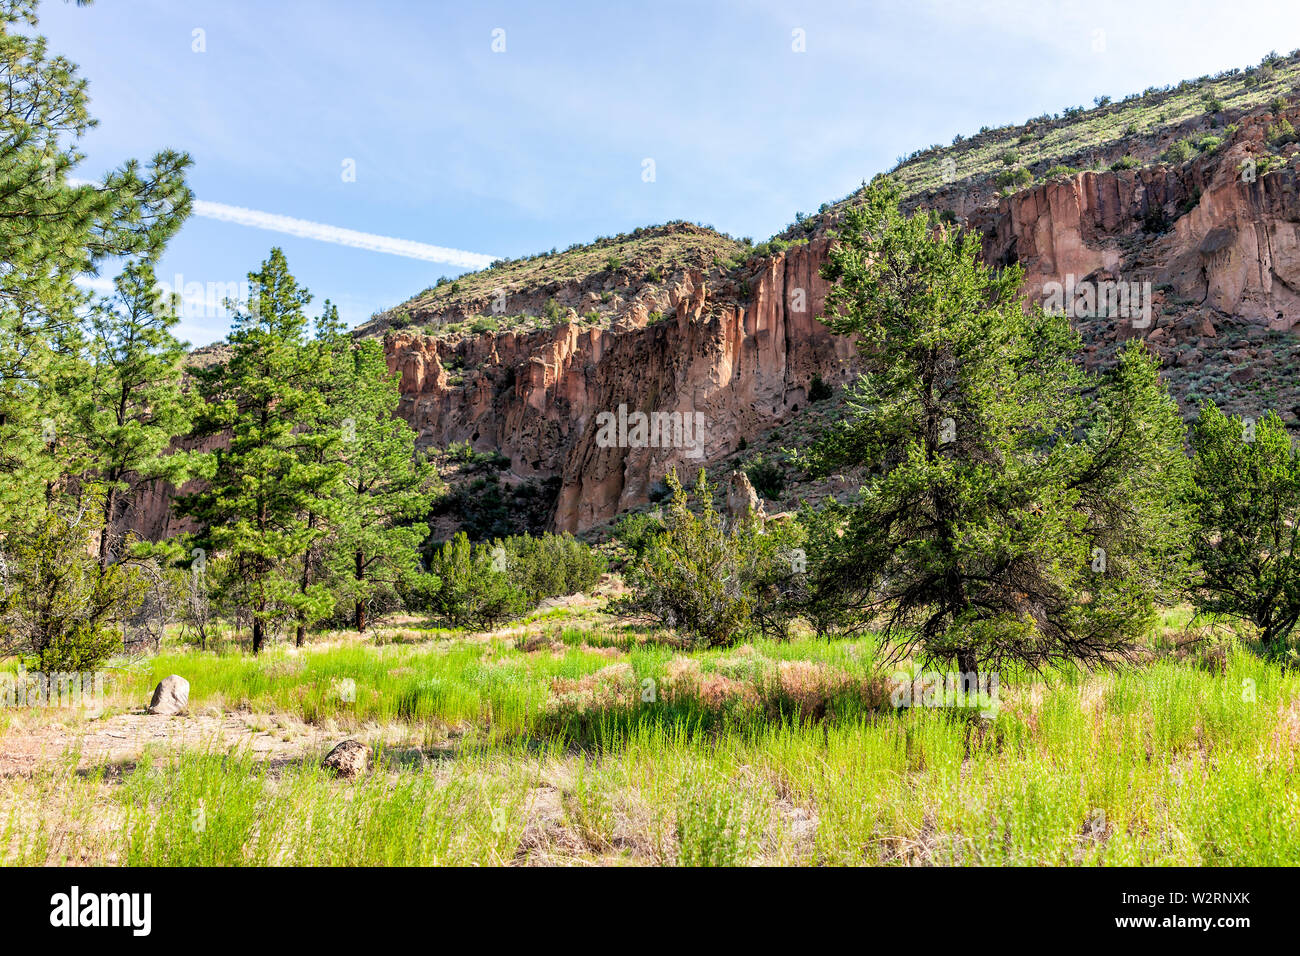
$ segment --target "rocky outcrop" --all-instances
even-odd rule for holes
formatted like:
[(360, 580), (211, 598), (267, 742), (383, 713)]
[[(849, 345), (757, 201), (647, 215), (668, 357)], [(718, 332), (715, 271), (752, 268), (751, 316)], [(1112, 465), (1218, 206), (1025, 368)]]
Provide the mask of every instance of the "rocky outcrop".
[[(486, 334), (457, 344), (427, 336), (393, 332), (385, 339), (391, 369), (401, 374), (402, 414), (416, 429), (422, 443), (441, 446), (466, 440), (482, 450), (498, 449), (510, 459), (513, 479), (559, 476), (563, 480), (551, 523), (556, 530), (582, 531), (644, 501), (651, 487), (672, 467), (692, 470), (734, 452), (743, 438), (776, 424), (804, 404), (814, 375), (834, 384), (849, 379), (854, 352), (852, 342), (832, 334), (813, 317), (821, 313), (826, 287), (818, 272), (829, 240), (821, 239), (764, 260), (748, 280), (750, 295), (745, 304), (714, 300), (708, 282), (696, 271), (670, 291), (665, 318), (652, 324), (645, 309), (631, 308), (613, 329), (600, 329), (565, 322), (546, 332)], [(634, 421), (639, 414), (647, 426), (642, 438), (633, 426), (602, 434), (601, 422)], [(454, 385), (447, 371), (452, 363), (463, 375)]]

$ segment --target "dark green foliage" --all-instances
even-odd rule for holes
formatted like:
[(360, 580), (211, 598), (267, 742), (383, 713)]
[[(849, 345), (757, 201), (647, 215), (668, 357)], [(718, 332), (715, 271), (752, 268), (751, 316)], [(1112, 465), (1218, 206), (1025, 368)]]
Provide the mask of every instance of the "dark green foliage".
[(1270, 654), (1284, 654), (1300, 612), (1300, 459), (1280, 418), (1271, 411), (1256, 423), (1225, 415), (1212, 401), (1203, 406), (1193, 429), (1193, 488), (1190, 501), (1196, 521), (1192, 542), (1194, 558), (1200, 572), (1190, 593), (1199, 611), (1212, 614), (1225, 614), (1255, 623), (1260, 641)]
[(507, 573), (504, 550), (498, 545), (484, 544), (474, 545), (462, 531), (435, 552), (428, 572), (437, 579), (438, 585), (427, 592), (425, 608), (453, 626), (462, 627), (491, 628), (519, 616), (525, 608), (526, 598), (522, 589), (514, 583)]
[(567, 535), (546, 535), (536, 538), (521, 536), (474, 545), (463, 531), (434, 551), (427, 580), (414, 582), (413, 604), (430, 611), (453, 626), (489, 629), (514, 619), (546, 599), (592, 589), (605, 569), (602, 560), (586, 545)]
[(854, 414), (805, 456), (805, 464), (818, 475), (860, 465), (870, 469), (862, 494), (821, 549), (826, 565), (816, 573), (840, 589), (858, 619), (878, 619), (883, 635), (901, 654), (915, 649), (927, 658), (958, 661), (963, 672), (1014, 661), (1036, 666), (1059, 660), (1106, 660), (1126, 650), (1151, 622), (1155, 600), (1178, 582), (1187, 531), (1185, 514), (1176, 503), (1188, 480), (1183, 425), (1156, 372), (1155, 361), (1138, 341), (1121, 351), (1117, 368), (1103, 376), (1086, 373), (1075, 360), (1081, 344), (1065, 318), (1022, 307), (1019, 267), (995, 272), (980, 261), (977, 235), (932, 232), (925, 217), (903, 218), (892, 187), (872, 187), (861, 207), (851, 209), (822, 274), (833, 283), (826, 305), (835, 332), (856, 335), (866, 371), (847, 397)]
[(1270, 126), (1268, 130), (1268, 140), (1271, 146), (1278, 148), (1300, 141), (1293, 126), (1286, 117), (1281, 117), (1277, 124)]
[(832, 397), (834, 393), (833, 388), (824, 381), (820, 374), (815, 374), (812, 378), (808, 392), (808, 400), (811, 402), (820, 402)]
[(1182, 139), (1176, 141), (1167, 148), (1162, 158), (1164, 162), (1173, 165), (1181, 165), (1197, 155), (1197, 148), (1188, 139)]
[(46, 673), (94, 670), (122, 645), (122, 626), (143, 600), (146, 583), (140, 568), (131, 561), (101, 567), (91, 551), (102, 530), (102, 503), (90, 496), (79, 503), (69, 498), (58, 498), (33, 531), (8, 543), (4, 581), (0, 593), (0, 650), (22, 656), (31, 668)]
[(560, 486), (560, 478), (532, 479), (512, 485), (503, 484), (495, 473), (496, 464), (491, 464), (494, 473), (476, 478), (435, 500), (430, 511), (431, 517), (453, 516), (472, 541), (478, 541), (518, 534), (541, 534), (547, 526)]
[(96, 123), (90, 115), (87, 84), (72, 63), (49, 52), (45, 38), (34, 31), (38, 23), (35, 0), (0, 0), (0, 69), (4, 79), (0, 110), (0, 313), (0, 552), (9, 536), (42, 521), (48, 495), (90, 464), (73, 422), (86, 379), (82, 310), (90, 297), (73, 283), (80, 274), (94, 273), (113, 258), (155, 259), (191, 210), (192, 196), (184, 181), (190, 157), (171, 151), (158, 152), (147, 169), (131, 159), (93, 184), (73, 184), (83, 157), (77, 144)]
[(594, 588), (605, 568), (603, 559), (586, 544), (566, 534), (545, 534), (535, 537), (526, 535), (507, 538), (498, 543), (505, 551), (507, 572), (512, 581), (522, 589), (527, 607), (534, 607), (546, 599), (590, 591)]
[(195, 371), (204, 406), (196, 422), (195, 436), (230, 436), (225, 446), (191, 456), (196, 474), (205, 479), (203, 487), (178, 499), (177, 510), (201, 526), (195, 544), (209, 554), (229, 555), (228, 576), (215, 584), (220, 598), (245, 609), (252, 619), (253, 651), (260, 651), (269, 624), (290, 617), (319, 620), (333, 611), (333, 595), (320, 585), (302, 586), (296, 561), (328, 533), (324, 517), (333, 511), (332, 495), (343, 469), (339, 454), (342, 436), (336, 429), (318, 427), (328, 414), (320, 383), (324, 350), (308, 346), (304, 308), (312, 296), (295, 282), (281, 251), (274, 248), (260, 271), (249, 275), (254, 297), (238, 314), (228, 341), (233, 351), (228, 361)]
[(762, 498), (778, 500), (784, 491), (786, 480), (784, 468), (778, 459), (759, 453), (749, 460), (744, 470), (755, 490)]
[(762, 521), (752, 514), (728, 526), (713, 504), (713, 489), (702, 470), (694, 489), (696, 513), (674, 470), (665, 478), (673, 498), (662, 520), (663, 530), (653, 535), (634, 525), (630, 529), (641, 539), (624, 542), (639, 554), (625, 567), (625, 578), (631, 593), (615, 606), (625, 616), (651, 620), (675, 631), (681, 642), (694, 646), (722, 646), (739, 642), (760, 627), (772, 634), (784, 633), (794, 609), (782, 600), (784, 583), (793, 575), (791, 556), (782, 552), (789, 539), (780, 533), (765, 534)]
[(1012, 189), (1021, 188), (1033, 184), (1034, 176), (1028, 169), (1020, 168), (1000, 171), (995, 177), (996, 185), (1004, 189)]
[(415, 453), (416, 433), (396, 412), (401, 400), (397, 376), (389, 372), (382, 343), (373, 339), (357, 341), (344, 332), (333, 309), (327, 309), (321, 324), (320, 345), (328, 374), (321, 386), (327, 392), (326, 415), (319, 425), (342, 435), (340, 446), (326, 446), (342, 466), (339, 482), (332, 491), (330, 533), (324, 545), (326, 567), (330, 574), (333, 594), (351, 604), (353, 624), (359, 632), (365, 631), (367, 606), (380, 595), (395, 593), (400, 582), (419, 572), (419, 549), (427, 533), (426, 519), (439, 482), (434, 466)]
[(150, 478), (178, 478), (179, 459), (168, 455), (173, 438), (188, 431), (193, 413), (193, 402), (182, 390), (182, 367), (186, 346), (171, 334), (179, 319), (173, 303), (160, 300), (151, 264), (130, 262), (116, 280), (117, 300), (101, 304), (90, 313), (88, 351), (93, 368), (79, 392), (72, 414), (92, 467), (83, 480), (100, 491), (104, 501), (103, 529), (98, 546), (99, 563), (106, 566), (123, 552), (119, 525), (126, 505)]

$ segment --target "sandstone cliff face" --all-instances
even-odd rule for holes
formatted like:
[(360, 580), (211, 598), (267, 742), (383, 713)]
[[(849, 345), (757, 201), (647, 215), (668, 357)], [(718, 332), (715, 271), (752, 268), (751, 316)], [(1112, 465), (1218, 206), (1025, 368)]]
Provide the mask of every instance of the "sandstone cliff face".
[[(1134, 170), (1081, 173), (1068, 180), (1046, 183), (1010, 197), (972, 215), (969, 224), (982, 232), (985, 259), (998, 263), (1018, 262), (1025, 268), (1026, 296), (1041, 298), (1044, 284), (1071, 274), (1081, 279), (1097, 273), (1148, 279), (1186, 299), (1221, 312), (1289, 329), (1299, 315), (1296, 289), (1300, 288), (1300, 213), (1295, 167), (1289, 166), (1250, 182), (1243, 179), (1239, 168), (1254, 155), (1251, 146), (1264, 135), (1256, 125), (1243, 131), (1230, 147), (1210, 161), (1177, 169), (1162, 165)], [(1152, 223), (1173, 223), (1165, 235), (1149, 234)]]
[[(418, 432), (422, 443), (441, 446), (469, 440), (477, 449), (498, 449), (512, 460), (511, 475), (518, 479), (561, 476), (562, 486), (551, 523), (556, 530), (582, 531), (644, 501), (649, 490), (674, 465), (686, 473), (737, 450), (741, 439), (778, 423), (804, 403), (814, 374), (833, 384), (848, 380), (854, 351), (850, 341), (832, 334), (814, 318), (822, 309), (826, 287), (818, 272), (828, 242), (824, 239), (765, 260), (750, 282), (751, 296), (747, 304), (714, 303), (702, 274), (694, 272), (669, 292), (670, 314), (650, 325), (644, 309), (633, 308), (614, 329), (584, 328), (565, 322), (546, 332), (489, 334), (455, 345), (428, 336), (394, 333), (385, 340), (391, 369), (401, 374), (402, 414)], [(680, 447), (631, 447), (599, 440), (598, 418), (603, 411), (617, 416), (620, 405), (631, 411), (702, 415), (702, 450)], [(448, 364), (466, 370), (460, 383), (452, 386)]]

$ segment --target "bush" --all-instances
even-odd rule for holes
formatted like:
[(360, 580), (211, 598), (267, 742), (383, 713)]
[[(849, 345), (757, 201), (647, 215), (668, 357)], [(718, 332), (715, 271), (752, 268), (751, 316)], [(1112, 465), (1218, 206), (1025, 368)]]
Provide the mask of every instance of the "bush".
[(1298, 138), (1294, 127), (1284, 116), (1278, 123), (1269, 127), (1268, 132), (1268, 142), (1275, 147), (1280, 147), (1297, 142)]
[(780, 462), (774, 458), (766, 457), (759, 452), (745, 466), (745, 472), (754, 488), (762, 498), (778, 499), (784, 490), (786, 480), (784, 470)]
[[(690, 646), (728, 646), (746, 638), (763, 621), (781, 621), (780, 609), (769, 599), (770, 589), (793, 574), (790, 560), (780, 552), (785, 542), (780, 534), (764, 532), (762, 520), (751, 514), (728, 527), (713, 505), (714, 491), (702, 470), (693, 493), (701, 513), (693, 513), (688, 496), (673, 471), (666, 478), (673, 497), (660, 532), (651, 534), (643, 524), (632, 528), (643, 533), (639, 546), (640, 556), (629, 563), (624, 577), (632, 592), (614, 606), (623, 615), (646, 618), (676, 630), (679, 640)], [(761, 622), (755, 620), (755, 609), (765, 612)]]
[(549, 598), (587, 592), (593, 589), (606, 567), (602, 558), (587, 545), (567, 533), (509, 537), (500, 543), (505, 552), (506, 570), (512, 581), (523, 590), (529, 609)]
[(1197, 150), (1189, 140), (1184, 139), (1177, 141), (1170, 145), (1163, 155), (1163, 160), (1172, 165), (1181, 165), (1197, 155)]
[(592, 590), (605, 569), (604, 560), (585, 544), (567, 534), (521, 535), (473, 545), (463, 531), (433, 553), (429, 573), (415, 577), (406, 587), (407, 607), (431, 611), (453, 626), (492, 628), (523, 615), (545, 599)]
[(426, 592), (427, 608), (453, 626), (491, 628), (519, 616), (524, 611), (525, 593), (507, 575), (503, 552), (498, 545), (472, 544), (465, 533), (461, 532), (435, 552), (430, 565), (430, 574), (437, 579), (437, 586)]
[(1191, 505), (1197, 523), (1193, 538), (1193, 554), (1201, 573), (1190, 594), (1199, 612), (1225, 614), (1255, 623), (1261, 644), (1272, 655), (1285, 656), (1300, 612), (1300, 556), (1296, 552), (1296, 529), (1300, 521), (1300, 459), (1280, 418), (1272, 411), (1256, 422), (1225, 415), (1210, 401), (1202, 407), (1192, 433), (1194, 482)]
[(1127, 154), (1111, 165), (1110, 168), (1113, 171), (1118, 171), (1139, 168), (1141, 163)]
[(89, 551), (102, 529), (101, 504), (88, 495), (79, 502), (60, 500), (51, 506), (31, 533), (10, 538), (6, 543), (7, 553), (0, 556), (6, 571), (0, 591), (0, 649), (23, 656), (29, 669), (46, 673), (94, 670), (121, 647), (121, 624), (136, 614), (148, 585), (139, 567), (128, 560), (102, 568)]
[(645, 513), (627, 514), (614, 527), (613, 535), (616, 540), (629, 554), (628, 561), (633, 562), (641, 560), (664, 531), (664, 523), (658, 515)]
[(1004, 166), (1010, 167), (1015, 165), (1019, 159), (1018, 154), (1014, 149), (1008, 148), (999, 153), (999, 159)]
[(1011, 170), (1005, 170), (998, 173), (995, 177), (995, 182), (998, 187), (1005, 189), (1018, 188), (1030, 185), (1034, 180), (1033, 174), (1029, 170), (1022, 168)]
[(815, 374), (811, 381), (808, 393), (808, 398), (810, 402), (820, 402), (830, 398), (833, 394), (833, 388), (826, 383), (819, 374)]

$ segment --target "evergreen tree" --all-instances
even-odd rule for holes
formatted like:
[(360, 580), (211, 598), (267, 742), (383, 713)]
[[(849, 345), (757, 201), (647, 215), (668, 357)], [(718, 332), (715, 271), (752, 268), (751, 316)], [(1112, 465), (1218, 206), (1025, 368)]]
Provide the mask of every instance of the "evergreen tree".
[(1229, 615), (1254, 622), (1261, 642), (1270, 653), (1281, 655), (1300, 615), (1300, 458), (1280, 418), (1271, 411), (1257, 423), (1227, 416), (1212, 402), (1202, 407), (1193, 431), (1193, 488), (1190, 501), (1196, 520), (1192, 553), (1200, 573), (1190, 594), (1200, 612)]
[(397, 377), (389, 370), (382, 344), (375, 340), (353, 341), (338, 324), (336, 312), (327, 311), (322, 321), (321, 339), (328, 351), (334, 391), (328, 405), (334, 412), (341, 443), (342, 477), (336, 493), (338, 527), (331, 545), (332, 567), (341, 592), (351, 600), (356, 631), (365, 632), (367, 605), (380, 589), (394, 590), (420, 569), (419, 550), (428, 531), (426, 521), (439, 479), (434, 465), (416, 454), (416, 433), (396, 413), (401, 400)]
[(98, 486), (103, 498), (103, 520), (97, 555), (102, 568), (107, 566), (121, 550), (117, 525), (133, 494), (149, 479), (175, 477), (174, 468), (181, 460), (167, 454), (173, 438), (188, 432), (193, 409), (182, 388), (182, 363), (188, 346), (175, 338), (171, 331), (179, 320), (174, 304), (160, 300), (153, 269), (148, 262), (129, 264), (116, 279), (117, 301), (94, 310), (90, 317), (89, 353), (92, 364), (86, 387), (79, 392), (76, 419), (79, 435), (86, 444), (89, 467), (85, 483)]
[(133, 159), (95, 184), (76, 183), (69, 174), (84, 159), (76, 144), (92, 127), (86, 84), (69, 60), (48, 54), (45, 38), (31, 31), (38, 25), (35, 0), (0, 0), (0, 263), (0, 432), (0, 541), (38, 522), (53, 490), (62, 485), (69, 471), (62, 455), (70, 439), (66, 385), (77, 378), (79, 311), (89, 299), (73, 282), (112, 256), (156, 255), (188, 214), (192, 197), (183, 180), (190, 158), (170, 150), (158, 153), (146, 171)]
[(918, 650), (926, 659), (955, 660), (966, 674), (1011, 661), (1037, 666), (1058, 660), (1104, 661), (1123, 653), (1152, 620), (1154, 597), (1178, 579), (1188, 522), (1174, 502), (1186, 487), (1185, 430), (1148, 351), (1135, 341), (1120, 353), (1117, 368), (1102, 377), (1084, 372), (1077, 360), (1080, 343), (1064, 318), (1021, 303), (1019, 267), (995, 270), (980, 262), (978, 237), (944, 229), (933, 217), (904, 218), (897, 209), (897, 188), (875, 184), (847, 217), (822, 274), (833, 283), (826, 304), (835, 331), (856, 336), (866, 371), (849, 393), (850, 417), (805, 458), (810, 468), (822, 473), (861, 464), (871, 468), (861, 496), (824, 552), (831, 567), (816, 569), (818, 582), (837, 581), (844, 605), (862, 619), (879, 619), (896, 655)]
[(178, 510), (201, 525), (195, 542), (208, 553), (227, 555), (226, 572), (216, 586), (219, 597), (246, 609), (251, 618), (253, 653), (261, 652), (269, 626), (284, 618), (318, 619), (329, 614), (333, 602), (326, 588), (314, 583), (301, 588), (298, 561), (325, 532), (311, 516), (324, 514), (339, 469), (327, 452), (341, 437), (309, 426), (321, 419), (323, 398), (318, 388), (317, 350), (309, 346), (305, 308), (312, 296), (293, 279), (282, 251), (275, 247), (258, 272), (250, 273), (252, 300), (237, 312), (227, 360), (196, 372), (200, 394), (206, 403), (196, 422), (195, 436), (228, 438), (224, 446), (190, 456), (205, 487), (178, 500)]

